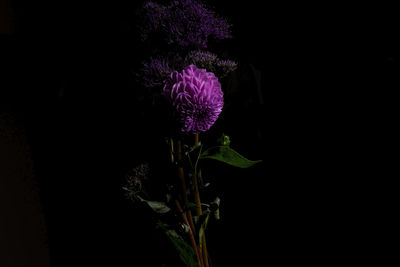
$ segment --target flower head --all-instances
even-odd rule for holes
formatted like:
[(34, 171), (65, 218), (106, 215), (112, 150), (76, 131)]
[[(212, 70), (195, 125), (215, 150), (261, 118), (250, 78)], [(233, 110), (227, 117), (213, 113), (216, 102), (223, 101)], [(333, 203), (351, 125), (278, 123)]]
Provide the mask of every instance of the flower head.
[(151, 34), (155, 32), (159, 33), (164, 40), (169, 44), (174, 43), (183, 47), (187, 47), (206, 48), (209, 37), (221, 40), (232, 37), (228, 21), (217, 16), (214, 11), (207, 9), (205, 5), (199, 0), (182, 0), (178, 1), (171, 1), (169, 5), (164, 5), (152, 2), (148, 2), (143, 6), (141, 23), (138, 25), (142, 41), (147, 40)]
[(195, 50), (188, 53), (185, 59), (186, 66), (192, 64), (197, 66), (201, 68), (204, 68), (214, 73), (217, 77), (222, 78), (226, 76), (237, 68), (237, 63), (231, 60), (226, 60), (218, 58), (218, 56), (212, 52), (199, 50)]
[(212, 72), (208, 72), (204, 69), (199, 69), (193, 65), (189, 65), (180, 73), (176, 71), (172, 72), (163, 89), (163, 93), (176, 109), (180, 117), (180, 120), (182, 124), (181, 131), (187, 133), (191, 132), (197, 134), (197, 133), (206, 131), (214, 124), (222, 110), (224, 102), (223, 99), (223, 93), (221, 89), (221, 85), (218, 80)]
[(145, 87), (149, 88), (154, 87), (161, 86), (166, 77), (168, 77), (170, 73), (174, 70), (172, 66), (174, 62), (168, 58), (158, 57), (154, 58), (152, 57), (147, 61), (142, 61), (142, 67), (140, 71), (137, 75), (138, 78)]

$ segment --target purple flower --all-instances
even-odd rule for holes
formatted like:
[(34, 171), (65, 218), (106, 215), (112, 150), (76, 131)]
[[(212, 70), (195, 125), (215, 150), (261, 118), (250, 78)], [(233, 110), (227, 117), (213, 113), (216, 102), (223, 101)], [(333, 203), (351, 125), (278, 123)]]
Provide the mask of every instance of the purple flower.
[(140, 20), (143, 22), (139, 26), (141, 40), (144, 41), (149, 37), (150, 32), (159, 30), (161, 24), (165, 13), (168, 11), (166, 7), (157, 3), (149, 1), (144, 4), (142, 8), (139, 12)]
[(181, 131), (187, 133), (191, 132), (195, 134), (206, 131), (214, 124), (222, 110), (224, 102), (223, 99), (223, 93), (221, 89), (221, 85), (218, 80), (212, 72), (208, 72), (204, 69), (199, 69), (193, 65), (189, 65), (180, 74), (176, 71), (172, 72), (163, 89), (163, 93), (176, 109), (180, 117), (181, 125), (182, 123)]
[(164, 81), (170, 74), (174, 69), (171, 65), (173, 65), (173, 61), (166, 58), (160, 57), (154, 58), (152, 57), (147, 61), (142, 62), (142, 67), (140, 71), (137, 75), (138, 78), (145, 87), (150, 88), (159, 86), (163, 86)]
[(206, 48), (209, 36), (219, 40), (231, 38), (230, 26), (227, 20), (217, 17), (214, 11), (208, 9), (198, 0), (181, 0), (179, 1), (173, 1), (168, 5), (164, 6), (150, 1), (143, 6), (141, 20), (142, 23), (139, 25), (139, 29), (142, 41), (148, 39), (151, 34), (155, 32), (160, 34), (163, 39), (169, 44), (175, 43), (183, 47), (191, 46), (197, 48)]
[(188, 65), (192, 64), (197, 66), (200, 68), (204, 68), (214, 73), (217, 77), (222, 78), (226, 76), (237, 68), (237, 63), (231, 60), (225, 60), (218, 58), (216, 54), (206, 51), (196, 50), (188, 53), (185, 59), (185, 64)]

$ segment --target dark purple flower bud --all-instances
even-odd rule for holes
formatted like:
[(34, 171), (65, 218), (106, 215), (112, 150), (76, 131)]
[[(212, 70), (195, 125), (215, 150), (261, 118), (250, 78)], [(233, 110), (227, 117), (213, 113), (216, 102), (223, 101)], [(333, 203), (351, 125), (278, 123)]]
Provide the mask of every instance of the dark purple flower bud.
[(197, 66), (200, 68), (204, 68), (214, 73), (217, 77), (222, 78), (226, 76), (237, 68), (237, 63), (231, 60), (225, 60), (218, 58), (216, 54), (210, 52), (208, 51), (196, 50), (188, 53), (185, 59), (185, 64), (188, 65), (192, 64)]
[(164, 81), (170, 74), (174, 70), (171, 65), (174, 65), (172, 61), (167, 58), (159, 57), (157, 58), (151, 58), (147, 61), (142, 62), (142, 67), (140, 71), (137, 75), (138, 78), (145, 87), (150, 88), (159, 86), (163, 86)]
[(221, 77), (223, 77), (230, 73), (231, 72), (237, 69), (237, 63), (231, 60), (218, 60), (216, 63), (216, 69), (217, 69), (220, 74), (221, 72)]
[(133, 200), (135, 200), (137, 193), (141, 192), (142, 190), (143, 181), (147, 179), (148, 177), (149, 171), (149, 167), (148, 163), (144, 163), (137, 166), (130, 171), (129, 172), (126, 176), (127, 183), (125, 187), (122, 188), (127, 191), (127, 197)]
[(209, 130), (212, 125), (214, 124), (222, 110), (224, 104), (223, 93), (221, 89), (221, 85), (218, 80), (212, 72), (208, 72), (204, 69), (198, 69), (195, 65), (190, 65), (184, 69), (181, 73), (175, 71), (171, 73), (170, 77), (166, 82), (163, 91), (164, 95), (172, 104), (178, 112), (182, 124), (181, 129), (182, 132), (195, 134)]

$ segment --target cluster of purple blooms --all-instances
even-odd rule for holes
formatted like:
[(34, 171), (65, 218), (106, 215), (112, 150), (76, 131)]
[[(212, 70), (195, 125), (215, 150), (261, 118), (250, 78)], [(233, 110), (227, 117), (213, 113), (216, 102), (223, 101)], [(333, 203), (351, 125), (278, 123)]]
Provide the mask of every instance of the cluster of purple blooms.
[(152, 57), (147, 61), (142, 62), (142, 69), (141, 73), (139, 73), (138, 77), (142, 83), (145, 87), (150, 88), (162, 86), (166, 78), (175, 70), (169, 59), (164, 57), (158, 57), (154, 58)]
[(138, 77), (143, 85), (148, 88), (160, 87), (170, 75), (172, 71), (179, 69), (180, 70), (192, 64), (198, 67), (214, 73), (219, 78), (223, 78), (233, 71), (237, 68), (237, 63), (231, 60), (220, 59), (216, 54), (207, 51), (195, 50), (188, 53), (184, 59), (180, 58), (179, 55), (171, 56), (166, 56), (152, 57), (148, 60), (142, 62), (142, 70)]
[(204, 68), (216, 74), (217, 77), (222, 78), (229, 74), (231, 72), (235, 70), (237, 66), (237, 63), (231, 60), (220, 59), (216, 54), (206, 51), (196, 50), (188, 53), (184, 61), (186, 66), (191, 64), (195, 65), (200, 68)]
[(147, 40), (149, 36), (153, 33), (161, 34), (164, 39), (170, 44), (175, 43), (180, 46), (186, 47), (203, 48), (207, 48), (207, 42), (209, 37), (213, 37), (220, 40), (228, 38), (231, 38), (230, 25), (225, 19), (218, 18), (214, 12), (206, 8), (200, 1), (194, 0), (181, 0), (179, 1), (173, 1), (168, 5), (162, 5), (151, 1), (146, 3), (142, 10), (142, 14), (144, 23), (139, 26), (142, 41)]
[(180, 116), (181, 131), (187, 133), (197, 133), (206, 131), (214, 124), (222, 110), (223, 104), (223, 94), (218, 78), (222, 78), (236, 69), (237, 65), (233, 60), (220, 59), (216, 54), (204, 50), (210, 37), (220, 40), (232, 37), (229, 23), (224, 19), (217, 17), (214, 11), (208, 9), (198, 0), (171, 1), (167, 6), (150, 1), (145, 3), (141, 11), (140, 37), (142, 41), (150, 41), (151, 34), (156, 34), (169, 45), (180, 46), (179, 52), (163, 54), (151, 57), (147, 61), (143, 61), (139, 78), (143, 86), (147, 88), (159, 88), (163, 86), (163, 94), (169, 100)]

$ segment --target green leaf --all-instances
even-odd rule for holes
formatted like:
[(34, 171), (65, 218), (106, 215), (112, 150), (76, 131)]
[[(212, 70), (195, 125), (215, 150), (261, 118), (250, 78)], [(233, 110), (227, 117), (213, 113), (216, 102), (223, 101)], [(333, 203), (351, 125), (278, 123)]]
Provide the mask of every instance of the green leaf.
[(160, 221), (159, 221), (156, 226), (157, 228), (165, 233), (169, 241), (171, 242), (178, 253), (179, 257), (184, 264), (189, 267), (199, 267), (197, 261), (196, 254), (193, 248), (185, 241), (183, 237), (178, 234), (175, 230), (168, 229), (168, 225)]
[(167, 205), (167, 204), (163, 202), (153, 201), (146, 200), (139, 196), (136, 197), (141, 200), (141, 201), (146, 203), (151, 209), (157, 213), (163, 214), (169, 212), (170, 210), (170, 209)]
[(178, 251), (179, 255), (180, 258), (185, 265), (189, 267), (198, 267), (198, 264), (196, 260), (196, 255), (194, 250), (190, 245), (186, 243), (182, 237), (178, 235), (175, 231), (171, 230), (165, 231), (168, 238), (174, 246), (177, 251)]
[(220, 161), (236, 167), (244, 168), (248, 168), (252, 166), (257, 163), (261, 162), (261, 160), (254, 161), (250, 160), (249, 160), (228, 146), (218, 146), (209, 149), (205, 151), (201, 154), (201, 159), (212, 159)]

